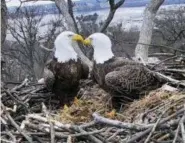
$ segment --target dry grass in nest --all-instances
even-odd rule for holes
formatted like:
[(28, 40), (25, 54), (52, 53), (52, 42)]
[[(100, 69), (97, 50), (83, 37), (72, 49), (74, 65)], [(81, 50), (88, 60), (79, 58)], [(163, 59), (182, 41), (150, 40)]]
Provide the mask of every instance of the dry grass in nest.
[(76, 96), (75, 98), (71, 105), (70, 106), (64, 105), (64, 107), (58, 112), (59, 120), (64, 123), (73, 123), (77, 124), (84, 123), (88, 122), (92, 120), (92, 115), (94, 112), (98, 112), (102, 114), (104, 114), (110, 111), (112, 109), (108, 107), (106, 102), (100, 98), (99, 99), (95, 98), (89, 99), (78, 99)]
[(173, 104), (174, 104), (174, 109), (172, 110), (176, 110), (179, 106), (183, 106), (183, 105), (185, 102), (185, 93), (176, 92), (172, 92), (164, 91), (160, 89), (158, 89), (156, 90), (151, 92), (147, 95), (141, 99), (133, 102), (126, 108), (122, 111), (122, 113), (125, 117), (126, 116), (130, 118), (126, 121), (133, 122), (139, 122), (139, 119), (141, 119), (143, 114), (150, 111), (158, 112), (160, 109), (160, 111), (165, 109)]
[[(65, 105), (63, 108), (58, 111), (57, 118), (56, 120), (60, 121), (64, 123), (78, 124), (85, 123), (92, 121), (92, 113), (97, 112), (101, 115), (107, 118), (109, 118), (121, 121), (136, 122), (140, 122), (143, 114), (151, 110), (157, 110), (154, 112), (158, 112), (159, 110), (163, 110), (175, 102), (177, 103), (177, 104), (173, 110), (177, 110), (175, 108), (181, 105), (185, 102), (185, 94), (177, 92), (172, 92), (162, 91), (161, 89), (157, 89), (157, 90), (151, 92), (147, 95), (141, 99), (133, 102), (128, 106), (123, 109), (120, 113), (116, 112), (112, 107), (110, 100), (110, 96), (106, 94), (102, 91), (96, 93), (97, 95), (88, 96), (86, 95), (79, 99), (75, 97), (75, 98), (71, 105), (69, 106)], [(173, 112), (172, 110), (169, 111)]]
[(110, 94), (109, 94), (98, 86), (95, 86), (87, 90), (86, 91), (79, 100), (77, 97), (76, 97), (70, 106), (65, 105), (58, 113), (55, 119), (62, 122), (62, 123), (66, 123), (77, 124), (86, 123), (92, 120), (92, 115), (95, 111), (96, 112), (105, 117), (119, 120), (123, 120), (123, 116), (120, 114), (116, 113), (116, 110), (112, 108), (111, 98)]
[(94, 102), (93, 100), (84, 100), (75, 98), (72, 104), (71, 105), (71, 106), (64, 105), (63, 109), (59, 112), (60, 120), (61, 121), (65, 123), (78, 123), (89, 122), (91, 120), (91, 116), (93, 112), (100, 110), (101, 110), (105, 107), (103, 105), (98, 102)]

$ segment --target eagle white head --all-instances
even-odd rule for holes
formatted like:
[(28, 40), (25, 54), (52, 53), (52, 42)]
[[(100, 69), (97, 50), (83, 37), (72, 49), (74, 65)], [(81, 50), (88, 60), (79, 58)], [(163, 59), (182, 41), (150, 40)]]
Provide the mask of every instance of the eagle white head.
[(83, 37), (80, 35), (74, 33), (70, 31), (66, 31), (61, 33), (60, 33), (57, 37), (54, 43), (56, 49), (54, 55), (57, 58), (58, 62), (66, 62), (72, 59), (76, 61), (77, 61), (78, 57), (77, 58), (77, 53), (75, 51), (73, 47), (77, 44), (76, 41), (80, 41), (83, 42)]
[(114, 55), (111, 48), (112, 46), (110, 38), (106, 35), (102, 33), (94, 33), (84, 40), (84, 45), (92, 45), (92, 46), (94, 49), (94, 53), (93, 57), (97, 64), (102, 64), (106, 61), (112, 58)]

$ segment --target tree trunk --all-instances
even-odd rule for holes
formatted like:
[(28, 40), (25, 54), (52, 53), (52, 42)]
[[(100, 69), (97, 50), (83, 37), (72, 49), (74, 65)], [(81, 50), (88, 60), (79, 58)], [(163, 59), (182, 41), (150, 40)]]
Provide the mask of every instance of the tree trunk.
[(163, 0), (151, 0), (151, 1), (147, 7), (146, 5), (146, 8), (144, 12), (143, 23), (140, 32), (139, 40), (135, 50), (135, 54), (136, 60), (142, 62), (147, 63), (148, 61), (148, 52), (149, 44), (151, 44), (152, 33), (154, 25), (154, 20), (157, 12), (159, 8), (162, 4), (165, 1)]
[[(65, 21), (67, 30), (74, 31), (72, 32), (77, 32), (75, 28), (75, 24), (74, 24), (73, 20), (68, 11), (68, 7), (66, 2), (63, 0), (55, 0), (56, 5), (58, 8), (60, 12), (63, 16)], [(83, 53), (79, 47), (80, 46), (75, 46), (74, 48), (77, 53), (79, 57), (82, 61), (82, 62), (88, 66), (91, 71), (92, 67), (92, 63)]]
[(3, 45), (6, 38), (6, 34), (7, 24), (7, 8), (5, 0), (1, 0), (1, 45)]

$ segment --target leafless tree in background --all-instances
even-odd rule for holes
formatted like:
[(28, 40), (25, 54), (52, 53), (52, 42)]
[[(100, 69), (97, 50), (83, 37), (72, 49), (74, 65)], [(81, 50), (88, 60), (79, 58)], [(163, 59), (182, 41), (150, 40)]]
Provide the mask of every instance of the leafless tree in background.
[(6, 33), (7, 25), (6, 27), (7, 23), (7, 8), (5, 0), (1, 0), (1, 44), (2, 46), (4, 42), (6, 37)]
[[(129, 31), (124, 31), (121, 23), (114, 26), (108, 26), (113, 18), (116, 11), (124, 2), (124, 0), (120, 0), (116, 4), (114, 0), (109, 0), (110, 10), (109, 14), (106, 20), (101, 22), (102, 23), (97, 23), (98, 15), (94, 14), (86, 16), (79, 16), (74, 19), (73, 10), (73, 4), (71, 0), (68, 0), (68, 3), (62, 0), (54, 0), (55, 3), (60, 13), (57, 20), (51, 21), (47, 29), (43, 35), (39, 35), (38, 32), (43, 27), (48, 25), (48, 23), (41, 23), (43, 16), (29, 11), (26, 17), (31, 17), (26, 19), (28, 24), (24, 21), (20, 19), (15, 19), (18, 29), (12, 24), (9, 25), (10, 31), (17, 42), (12, 43), (8, 43), (7, 49), (4, 47), (2, 51), (8, 61), (8, 65), (10, 65), (4, 73), (11, 78), (15, 73), (11, 71), (17, 71), (16, 75), (28, 75), (36, 80), (41, 77), (45, 64), (47, 60), (52, 54), (40, 48), (40, 42), (46, 47), (52, 49), (55, 38), (61, 31), (66, 30), (70, 30), (88, 36), (93, 33), (101, 30), (105, 33), (111, 38), (113, 45), (113, 51), (116, 56), (123, 56), (128, 58), (132, 57), (136, 46), (137, 45), (136, 51), (141, 47), (141, 51), (135, 53), (143, 52), (148, 57), (148, 46), (144, 45), (136, 44), (139, 38), (139, 31), (132, 29)], [(145, 15), (143, 25), (140, 34), (140, 39), (138, 43), (150, 44), (151, 40), (152, 32), (154, 24), (154, 20), (157, 10), (164, 0), (152, 0), (148, 6), (145, 11)], [(168, 41), (165, 45), (170, 43), (169, 37), (171, 30), (170, 26), (173, 26), (177, 33), (180, 33), (181, 38), (177, 37), (178, 41), (184, 36), (184, 21), (178, 22), (178, 27), (182, 24), (181, 28), (181, 32), (176, 29), (177, 27), (175, 26), (177, 23), (173, 23), (173, 20), (171, 20), (172, 23), (165, 24), (167, 17), (165, 16), (166, 19), (160, 19), (156, 21), (157, 30), (160, 30), (160, 38), (163, 33), (165, 39), (162, 39)], [(84, 63), (91, 67), (92, 65), (91, 59), (92, 53), (88, 51), (84, 51), (82, 47), (75, 47), (76, 50)], [(159, 38), (154, 36), (152, 38), (152, 42)], [(14, 80), (22, 80), (21, 77)], [(23, 2), (31, 1), (33, 0), (26, 0)], [(176, 35), (171, 33), (171, 37)], [(178, 17), (180, 21), (180, 14)], [(168, 14), (166, 12), (164, 15)], [(21, 17), (21, 14), (18, 15)], [(175, 15), (174, 18), (177, 18)], [(162, 27), (166, 26), (166, 28)]]
[(78, 24), (80, 28), (78, 29), (80, 29), (80, 33), (84, 36), (86, 37), (93, 33), (97, 32), (100, 27), (100, 26), (97, 22), (98, 18), (98, 14), (96, 13), (95, 13), (91, 15), (87, 15), (83, 16), (84, 15), (78, 16), (76, 18), (77, 24)]
[(102, 26), (99, 31), (101, 32), (105, 32), (105, 31), (109, 25), (112, 20), (117, 9), (121, 6), (122, 6), (122, 4), (126, 1), (124, 0), (120, 0), (116, 3), (115, 4), (115, 0), (109, 0), (109, 2), (110, 8), (109, 13), (107, 18)]
[[(23, 79), (19, 78), (19, 74), (23, 78), (26, 76), (32, 77), (34, 81), (41, 77), (42, 77), (43, 70), (48, 59), (52, 57), (51, 53), (46, 51), (40, 48), (41, 43), (46, 46), (50, 48), (54, 48), (54, 40), (60, 31), (63, 27), (61, 23), (62, 22), (61, 18), (56, 19), (52, 20), (48, 23), (44, 23), (41, 21), (44, 21), (44, 16), (42, 15), (42, 11), (41, 9), (33, 8), (20, 8), (16, 13), (16, 15), (19, 15), (15, 19), (13, 15), (8, 18), (10, 18), (9, 20), (8, 29), (11, 34), (12, 35), (15, 42), (6, 44), (6, 47), (2, 49), (2, 54), (10, 59), (6, 60), (11, 61), (13, 62), (7, 64), (5, 73), (13, 74), (9, 72), (11, 68), (13, 72), (14, 71), (14, 76), (18, 78), (14, 80), (21, 80)], [(9, 80), (10, 80), (12, 76), (8, 76), (8, 74), (5, 75), (7, 75)], [(20, 72), (20, 74), (16, 73), (15, 72), (15, 71)], [(39, 31), (43, 31), (40, 34)], [(15, 66), (10, 66), (10, 65), (14, 65)], [(39, 13), (40, 15), (37, 14)]]
[(146, 7), (144, 12), (143, 23), (140, 32), (139, 40), (135, 50), (135, 54), (136, 60), (144, 62), (148, 62), (148, 52), (149, 44), (151, 44), (152, 37), (152, 33), (154, 26), (154, 20), (157, 12), (160, 6), (163, 4), (164, 0), (151, 0), (149, 4)]
[[(18, 62), (17, 70), (18, 68), (23, 69), (20, 71), (23, 79), (25, 76), (29, 76), (33, 78), (33, 80), (37, 80), (42, 74), (45, 64), (50, 54), (50, 53), (39, 48), (41, 41), (48, 49), (48, 47), (52, 47), (53, 49), (53, 43), (55, 38), (59, 31), (55, 29), (57, 25), (58, 26), (64, 30), (67, 30), (75, 31), (73, 24), (74, 24), (67, 10), (67, 4), (65, 1), (61, 0), (55, 0), (56, 4), (61, 14), (62, 18), (57, 22), (51, 22), (53, 25), (50, 30), (44, 30), (48, 32), (43, 36), (39, 36), (38, 33), (41, 28), (41, 21), (43, 17), (41, 16), (37, 16), (38, 10), (32, 10), (32, 11), (25, 9), (22, 11), (21, 5), (19, 8), (16, 14), (20, 17), (19, 18), (15, 18), (13, 14), (12, 18), (13, 24), (11, 22), (9, 25), (9, 30), (11, 34), (16, 41), (16, 43), (10, 44), (9, 48), (7, 49), (3, 48), (2, 52), (4, 56), (8, 57), (8, 61), (12, 61), (14, 63), (8, 63), (7, 66), (11, 68), (7, 68), (4, 72), (5, 78), (11, 80), (12, 78), (13, 77), (9, 75), (12, 75), (14, 73), (10, 73), (10, 69), (15, 70), (15, 66), (8, 66), (9, 65), (17, 65)], [(78, 47), (76, 47), (77, 51), (78, 52), (82, 53), (82, 60), (84, 56), (84, 61), (86, 62), (88, 63), (86, 64), (91, 66), (91, 61), (85, 56), (84, 55)], [(64, 25), (68, 27), (64, 29)], [(18, 80), (21, 78), (17, 78), (14, 80)], [(20, 75), (16, 73), (16, 76)], [(65, 24), (64, 22), (65, 19)]]
[[(155, 25), (156, 29), (154, 30), (154, 34), (153, 38), (156, 37), (160, 37), (162, 40), (164, 42), (160, 44), (167, 45), (180, 49), (185, 50), (185, 14), (184, 16), (185, 7), (182, 6), (177, 9), (173, 10), (167, 10), (165, 9), (163, 10), (159, 13), (160, 17), (155, 19)], [(165, 52), (168, 50), (164, 49), (162, 50)], [(160, 40), (158, 39), (157, 41), (159, 42)]]
[[(62, 15), (67, 27), (66, 28), (66, 29), (77, 33), (78, 31), (78, 27), (75, 20), (73, 13), (73, 11), (72, 6), (73, 8), (72, 1), (70, 0), (68, 0), (68, 3), (67, 3), (63, 0), (52, 0), (50, 1), (54, 1), (61, 15)], [(110, 11), (108, 16), (104, 23), (100, 29), (101, 32), (104, 32), (112, 20), (117, 9), (123, 4), (125, 0), (121, 0), (116, 3), (115, 4), (115, 0), (109, 0), (110, 7)], [(81, 50), (79, 46), (75, 46), (77, 47), (74, 47), (75, 51), (77, 52), (79, 57), (81, 58), (84, 63), (84, 64), (88, 65), (88, 66), (91, 71), (92, 67), (92, 61), (89, 60), (84, 54)], [(21, 0), (19, 1), (24, 2), (33, 1), (33, 0)], [(41, 0), (35, 0), (38, 1), (43, 1)]]
[(125, 57), (130, 59), (134, 56), (133, 52), (134, 54), (135, 47), (139, 37), (139, 29), (138, 31), (137, 27), (132, 27), (129, 31), (125, 31), (122, 26), (122, 23), (118, 23), (118, 24), (113, 26), (109, 26), (107, 29), (107, 35), (111, 38), (112, 44), (112, 49), (115, 55), (121, 57)]

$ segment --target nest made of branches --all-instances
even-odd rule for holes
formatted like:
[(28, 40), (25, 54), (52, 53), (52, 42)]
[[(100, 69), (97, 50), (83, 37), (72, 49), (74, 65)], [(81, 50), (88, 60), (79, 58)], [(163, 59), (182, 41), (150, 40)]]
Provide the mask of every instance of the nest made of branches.
[(172, 88), (175, 90), (167, 90), (163, 87), (153, 91), (139, 99), (127, 104), (128, 105), (119, 110), (115, 110), (112, 105), (111, 99), (111, 95), (105, 91), (96, 84), (91, 84), (82, 86), (76, 97), (72, 100), (70, 104), (62, 106), (58, 105), (59, 103), (53, 94), (44, 89), (42, 85), (30, 85), (26, 79), (22, 84), (10, 89), (3, 89), (1, 96), (1, 140), (5, 142), (50, 142), (57, 143), (61, 142), (76, 143), (90, 143), (92, 142), (97, 143), (109, 142), (113, 143), (124, 142), (147, 142), (151, 141), (158, 142), (166, 141), (171, 142), (175, 141), (178, 142), (183, 142), (184, 134), (183, 136), (184, 130), (183, 129), (185, 121), (185, 93), (176, 88)]

